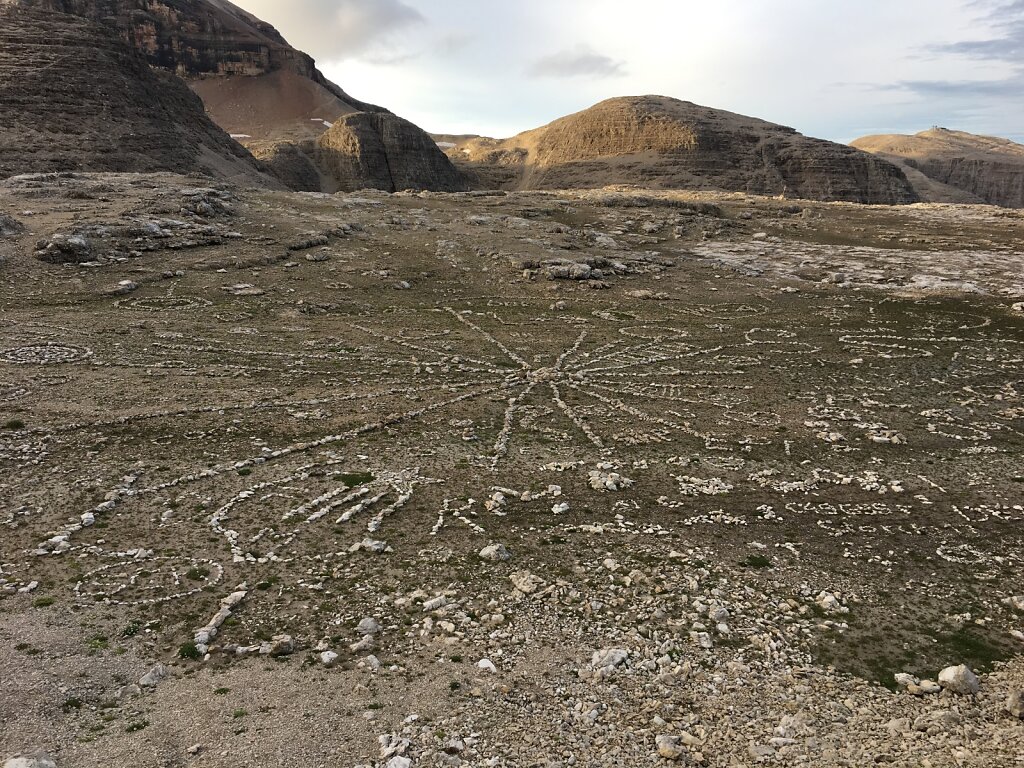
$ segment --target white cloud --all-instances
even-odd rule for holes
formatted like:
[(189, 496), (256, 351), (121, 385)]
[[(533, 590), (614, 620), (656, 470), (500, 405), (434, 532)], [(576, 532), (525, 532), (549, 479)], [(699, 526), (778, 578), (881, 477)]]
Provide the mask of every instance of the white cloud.
[(292, 45), (318, 58), (351, 58), (386, 43), (399, 31), (424, 23), (426, 19), (421, 12), (402, 0), (290, 0), (286, 3), (276, 0), (243, 0), (240, 4), (248, 11), (278, 27)]
[(380, 104), (432, 130), (506, 135), (540, 125), (613, 96), (658, 93), (789, 125), (807, 134), (846, 142), (866, 133), (921, 130), (935, 124), (1022, 140), (1024, 101), (1018, 96), (1019, 16), (1024, 0), (866, 0), (856, 3), (827, 3), (816, 0), (719, 0), (713, 3), (685, 3), (673, 0), (527, 0), (296, 0), (235, 0), (277, 26), (292, 42), (318, 56), (325, 72), (355, 97)]
[(569, 78), (584, 77), (606, 78), (625, 75), (624, 62), (615, 60), (611, 57), (595, 52), (587, 46), (580, 46), (572, 50), (564, 50), (538, 59), (526, 70), (531, 77)]

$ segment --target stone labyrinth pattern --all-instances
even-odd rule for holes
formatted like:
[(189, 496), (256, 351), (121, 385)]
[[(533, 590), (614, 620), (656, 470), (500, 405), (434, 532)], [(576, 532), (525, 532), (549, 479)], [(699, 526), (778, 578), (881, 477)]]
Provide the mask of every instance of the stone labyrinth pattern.
[[(716, 530), (817, 548), (885, 570), (900, 549), (923, 551), (947, 567), (994, 574), (1020, 568), (1020, 457), (1024, 441), (1024, 341), (999, 319), (950, 302), (860, 299), (848, 296), (624, 309), (594, 302), (587, 310), (541, 311), (534, 302), (487, 301), (322, 317), (282, 327), (190, 297), (121, 301), (120, 315), (143, 311), (166, 319), (155, 329), (111, 343), (105, 335), (86, 346), (72, 330), (15, 324), (7, 330), (24, 341), (0, 350), (0, 399), (67, 398), (80, 376), (107, 383), (102, 402), (84, 403), (81, 417), (0, 436), (0, 465), (16, 493), (0, 512), (5, 582), (17, 587), (70, 561), (75, 574), (67, 586), (79, 604), (158, 605), (226, 594), (239, 582), (273, 584), (258, 595), (271, 616), (303, 589), (331, 597), (330, 576), (373, 553), (426, 541), (469, 542), (474, 551), (514, 526), (583, 533), (597, 526), (631, 535), (707, 535)], [(32, 482), (56, 466), (53, 485)]]

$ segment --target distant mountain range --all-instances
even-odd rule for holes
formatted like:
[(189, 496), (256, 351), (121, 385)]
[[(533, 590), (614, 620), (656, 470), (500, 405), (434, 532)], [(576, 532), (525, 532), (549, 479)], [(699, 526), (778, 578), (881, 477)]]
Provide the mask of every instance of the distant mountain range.
[(50, 170), (195, 172), (272, 187), (331, 192), (364, 188), (454, 191), (472, 188), (555, 189), (627, 184), (662, 189), (701, 189), (873, 204), (900, 204), (934, 200), (1024, 207), (1024, 147), (1013, 142), (936, 129), (911, 137), (867, 137), (847, 146), (803, 136), (791, 128), (662, 96), (618, 97), (509, 139), (428, 134), (382, 107), (358, 100), (324, 77), (311, 57), (291, 47), (274, 27), (225, 0), (0, 0), (0, 175)]
[(537, 129), (503, 140), (479, 138), (458, 142), (448, 154), (483, 184), (518, 189), (588, 188), (616, 184), (631, 184), (662, 189), (710, 189), (862, 203), (896, 204), (917, 202), (919, 197), (902, 172), (892, 164), (843, 145), (804, 136), (787, 127), (662, 96), (643, 96), (611, 99)]
[(977, 135), (940, 128), (935, 128), (913, 135), (880, 135), (864, 137), (853, 142), (852, 146), (876, 155), (900, 166), (923, 199), (938, 202), (985, 203), (1014, 208), (1024, 208), (1024, 145), (1004, 139)]

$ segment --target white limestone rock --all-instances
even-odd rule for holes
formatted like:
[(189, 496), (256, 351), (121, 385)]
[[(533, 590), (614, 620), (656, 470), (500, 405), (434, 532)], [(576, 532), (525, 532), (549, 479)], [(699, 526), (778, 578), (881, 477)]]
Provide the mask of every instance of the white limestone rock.
[(967, 665), (950, 666), (941, 671), (938, 678), (939, 685), (950, 692), (962, 695), (973, 695), (979, 692), (980, 686), (980, 680)]

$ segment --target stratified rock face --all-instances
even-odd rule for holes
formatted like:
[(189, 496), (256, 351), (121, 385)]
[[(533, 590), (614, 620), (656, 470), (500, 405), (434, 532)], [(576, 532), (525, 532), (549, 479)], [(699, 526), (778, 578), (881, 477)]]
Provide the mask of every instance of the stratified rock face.
[(504, 141), (478, 139), (461, 144), (450, 153), (476, 166), (481, 177), (498, 178), (515, 170), (510, 186), (526, 189), (601, 187), (612, 184), (633, 184), (653, 188), (711, 189), (863, 203), (894, 204), (915, 202), (919, 199), (902, 172), (891, 164), (845, 146), (805, 137), (790, 128), (665, 97), (646, 96), (612, 99), (543, 127)]
[(265, 168), (290, 189), (295, 191), (316, 192), (323, 191), (325, 184), (312, 158), (316, 148), (312, 142), (304, 142), (300, 145), (286, 142), (257, 145), (252, 147), (253, 155), (262, 162)]
[(351, 191), (364, 188), (372, 188), (391, 192), (413, 189), (440, 191), (460, 191), (466, 188), (464, 179), (429, 135), (410, 122), (388, 113), (357, 113), (344, 117), (317, 140), (315, 154), (317, 165), (336, 185), (336, 191)]
[(378, 107), (355, 100), (317, 71), (313, 58), (291, 47), (274, 27), (225, 0), (9, 0), (22, 5), (70, 13), (111, 26), (153, 66), (170, 71), (187, 80), (204, 101), (213, 119), (232, 134), (257, 140), (269, 140), (314, 138), (325, 130), (327, 123), (354, 111), (381, 111)]
[[(898, 135), (868, 136), (853, 142), (853, 146), (891, 161), (904, 164), (914, 170), (908, 176), (926, 200), (941, 202), (982, 202), (1013, 208), (1024, 208), (1024, 145), (1004, 139), (982, 136), (939, 128), (935, 128), (912, 136)], [(916, 178), (917, 173), (925, 177), (921, 182)]]
[(272, 183), (249, 153), (206, 117), (201, 101), (177, 77), (153, 69), (108, 28), (72, 15), (2, 3), (0, 7), (0, 177), (32, 172), (81, 171), (200, 173), (263, 185)]

